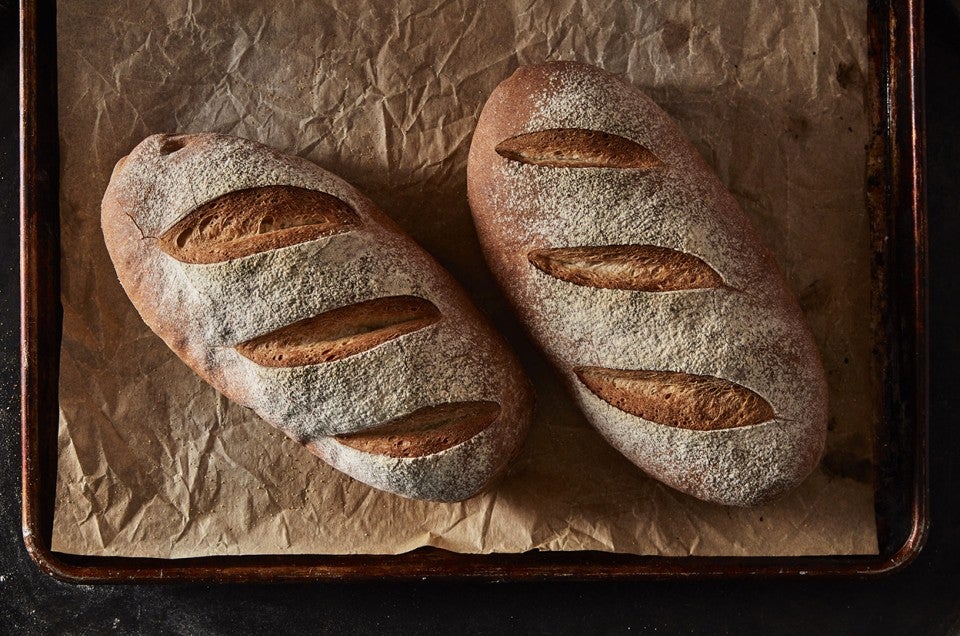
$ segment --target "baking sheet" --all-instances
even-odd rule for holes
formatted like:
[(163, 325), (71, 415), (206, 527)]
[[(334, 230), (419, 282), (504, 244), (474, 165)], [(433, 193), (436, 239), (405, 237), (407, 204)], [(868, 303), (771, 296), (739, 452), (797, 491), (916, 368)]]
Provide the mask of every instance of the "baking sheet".
[[(870, 305), (870, 235), (864, 198), (865, 142), (866, 8), (859, 3), (682, 2), (632, 6), (614, 2), (401, 2), (390, 7), (372, 3), (222, 2), (116, 3), (62, 0), (58, 8), (63, 326), (58, 483), (52, 548), (78, 554), (167, 557), (273, 553), (399, 553), (427, 544), (467, 553), (589, 549), (663, 555), (876, 554), (872, 477), (872, 429), (879, 412)], [(644, 476), (590, 430), (540, 356), (526, 341), (483, 265), (465, 201), (465, 163), (469, 139), (485, 97), (517, 64), (576, 58), (624, 75), (671, 112), (757, 224), (801, 300), (822, 350), (831, 388), (831, 430), (824, 464), (800, 488), (779, 502), (749, 510), (719, 507), (678, 494)], [(205, 130), (242, 135), (309, 158), (358, 185), (454, 273), (518, 350), (538, 390), (539, 411), (524, 451), (497, 489), (459, 505), (412, 502), (370, 489), (333, 471), (247, 411), (223, 399), (194, 375), (143, 325), (116, 281), (99, 233), (99, 202), (114, 162), (149, 133)]]

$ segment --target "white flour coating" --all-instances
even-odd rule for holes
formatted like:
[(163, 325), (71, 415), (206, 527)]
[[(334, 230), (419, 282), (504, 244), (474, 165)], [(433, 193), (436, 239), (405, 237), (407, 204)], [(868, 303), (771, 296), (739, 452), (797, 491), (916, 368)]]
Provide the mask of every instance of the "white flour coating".
[[(490, 203), (500, 211), (499, 219), (520, 229), (511, 239), (519, 244), (541, 244), (548, 247), (627, 244), (637, 241), (695, 254), (720, 273), (726, 284), (737, 289), (751, 289), (755, 294), (778, 293), (777, 281), (765, 275), (763, 268), (772, 262), (750, 245), (751, 236), (739, 233), (743, 225), (718, 212), (717, 200), (722, 199), (726, 205), (737, 205), (723, 188), (707, 187), (676, 166), (664, 165), (651, 172), (595, 168), (546, 168), (502, 160), (503, 166), (501, 173), (506, 186), (489, 190)], [(718, 267), (717, 263), (727, 263), (725, 268)]]
[[(454, 447), (427, 457), (411, 459), (369, 454), (339, 443), (333, 438), (320, 438), (315, 443), (315, 452), (331, 465), (343, 472), (381, 490), (402, 494), (412, 498), (439, 501), (459, 501), (467, 498), (481, 489), (496, 468), (492, 466), (493, 458), (481, 452), (481, 447), (485, 442), (489, 443), (489, 429)], [(452, 488), (445, 484), (455, 484)]]
[[(197, 326), (204, 330), (202, 338), (212, 346), (232, 346), (297, 321), (336, 308), (380, 297), (406, 294), (423, 297), (430, 294), (435, 281), (416, 275), (408, 268), (428, 266), (428, 260), (410, 255), (407, 243), (361, 231), (354, 231), (218, 263), (206, 264), (189, 264), (170, 259), (170, 266), (183, 270), (183, 278), (196, 294), (196, 310), (209, 318)], [(251, 307), (263, 307), (264, 311), (237, 313), (233, 304), (235, 298), (244, 298)], [(378, 269), (389, 272), (390, 276), (357, 278), (350, 275), (359, 271), (374, 271)], [(336, 269), (324, 265), (337, 262)]]
[[(643, 94), (604, 72), (581, 64), (552, 64), (520, 70), (498, 88), (485, 106), (471, 150), (469, 183), (471, 202), (488, 259), (533, 336), (564, 373), (588, 419), (610, 443), (647, 472), (670, 485), (704, 499), (745, 506), (767, 500), (801, 481), (813, 468), (823, 446), (826, 422), (826, 385), (818, 354), (801, 312), (773, 261), (735, 202), (667, 115)], [(583, 365), (617, 369), (667, 370), (715, 376), (741, 384), (763, 396), (772, 405), (777, 419), (765, 424), (713, 431), (695, 431), (660, 425), (626, 413), (598, 398), (578, 380), (571, 369)], [(698, 256), (720, 274), (728, 288), (652, 293), (578, 286), (552, 277), (529, 265), (526, 255), (535, 248), (643, 244), (667, 247)], [(640, 143), (652, 151), (664, 164), (649, 172), (598, 168), (550, 168), (509, 161), (496, 154), (495, 144), (516, 134), (554, 128), (580, 128), (614, 133)], [(515, 103), (524, 90), (532, 90), (522, 108)]]
[(331, 173), (326, 172), (304, 159), (284, 155), (273, 149), (239, 138), (213, 134), (190, 135), (154, 135), (146, 139), (132, 151), (122, 167), (118, 166), (124, 177), (123, 194), (141, 232), (148, 236), (158, 236), (200, 205), (232, 191), (259, 186), (278, 185), (291, 185), (333, 194), (356, 209), (371, 206), (359, 192)]
[[(502, 428), (508, 425), (501, 416), (498, 422), (465, 442), (431, 455), (420, 458), (403, 458), (369, 454), (339, 443), (333, 437), (319, 438), (311, 444), (316, 453), (331, 465), (343, 472), (379, 489), (421, 499), (440, 501), (460, 501), (481, 490), (493, 474), (502, 470), (513, 449), (502, 442), (510, 437), (503, 434)], [(523, 396), (518, 394), (512, 398), (521, 401)], [(520, 393), (523, 387), (517, 386), (515, 390)]]
[[(379, 426), (423, 407), (462, 401), (489, 400), (501, 404), (501, 416), (482, 434), (468, 441), (470, 452), (449, 450), (400, 462), (351, 449), (349, 474), (371, 485), (391, 483), (390, 490), (406, 496), (446, 499), (469, 497), (501, 470), (522, 440), (531, 415), (529, 389), (515, 359), (441, 268), (410, 239), (393, 228), (374, 206), (347, 183), (304, 160), (285, 156), (254, 142), (226, 136), (205, 134), (182, 136), (157, 135), (144, 140), (115, 170), (103, 202), (104, 234), (123, 286), (148, 325), (205, 379), (234, 400), (249, 407), (290, 436), (331, 457), (340, 457), (332, 450), (341, 446), (331, 435)], [(219, 263), (187, 265), (160, 251), (156, 238), (201, 204), (238, 189), (267, 185), (294, 185), (329, 193), (351, 205), (362, 224), (349, 232)], [(234, 350), (236, 344), (330, 309), (390, 295), (413, 295), (432, 301), (442, 313), (439, 322), (338, 361), (291, 368), (261, 367)], [(384, 472), (392, 462), (399, 471), (389, 477)]]

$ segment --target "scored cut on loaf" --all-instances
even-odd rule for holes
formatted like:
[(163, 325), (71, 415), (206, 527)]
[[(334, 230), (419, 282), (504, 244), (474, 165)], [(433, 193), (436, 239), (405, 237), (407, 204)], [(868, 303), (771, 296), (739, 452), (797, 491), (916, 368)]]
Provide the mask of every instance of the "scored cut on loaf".
[(355, 188), (314, 164), (245, 139), (215, 134), (151, 135), (117, 164), (102, 202), (102, 230), (121, 285), (146, 323), (179, 357), (222, 394), (249, 408), (336, 468), (369, 485), (412, 498), (446, 501), (464, 500), (488, 486), (518, 452), (532, 416), (532, 393), (515, 357), (446, 271)]
[(703, 500), (732, 505), (753, 505), (772, 499), (798, 484), (815, 468), (825, 447), (828, 388), (815, 342), (777, 264), (737, 204), (668, 115), (640, 91), (594, 66), (571, 62), (552, 62), (520, 68), (493, 91), (482, 111), (468, 157), (468, 195), (480, 241), (489, 266), (529, 332), (561, 372), (588, 420), (607, 441), (652, 477)]

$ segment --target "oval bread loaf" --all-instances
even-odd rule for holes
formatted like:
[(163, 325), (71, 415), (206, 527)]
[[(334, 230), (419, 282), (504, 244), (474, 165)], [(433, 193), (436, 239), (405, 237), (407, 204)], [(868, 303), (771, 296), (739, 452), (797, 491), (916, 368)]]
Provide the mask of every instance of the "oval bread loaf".
[(589, 421), (614, 447), (649, 474), (675, 488), (705, 500), (734, 505), (751, 505), (769, 500), (802, 481), (818, 463), (826, 438), (827, 386), (818, 353), (802, 314), (775, 262), (736, 203), (681, 132), (678, 126), (644, 94), (604, 71), (580, 63), (556, 62), (520, 68), (493, 92), (482, 111), (468, 158), (468, 195), (487, 262), (530, 332), (564, 375)]
[(313, 164), (247, 140), (215, 134), (150, 136), (117, 164), (102, 203), (102, 229), (120, 282), (147, 325), (204, 379), (229, 398), (248, 407), (338, 469), (372, 486), (413, 498), (446, 501), (463, 500), (485, 487), (518, 451), (532, 415), (531, 390), (515, 358), (453, 280), (425, 251), (349, 184)]

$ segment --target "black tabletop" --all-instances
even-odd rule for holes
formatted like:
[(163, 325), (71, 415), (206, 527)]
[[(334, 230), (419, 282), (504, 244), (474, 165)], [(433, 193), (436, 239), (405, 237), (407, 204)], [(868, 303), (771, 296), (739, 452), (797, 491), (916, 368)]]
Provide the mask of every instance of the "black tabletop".
[(955, 420), (960, 403), (960, 335), (955, 331), (960, 292), (960, 251), (955, 245), (960, 229), (960, 2), (932, 0), (926, 4), (926, 84), (930, 253), (930, 443), (931, 527), (927, 545), (916, 561), (898, 573), (865, 580), (815, 580), (649, 581), (633, 583), (326, 583), (266, 586), (162, 585), (82, 586), (60, 583), (40, 573), (25, 553), (20, 530), (19, 341), (17, 38), (17, 3), (0, 0), (0, 221), (0, 237), (0, 633), (30, 634), (171, 633), (197, 634), (354, 632), (595, 633), (655, 631), (659, 633), (810, 633), (929, 634), (960, 633), (960, 488), (954, 458), (960, 451), (960, 427)]

